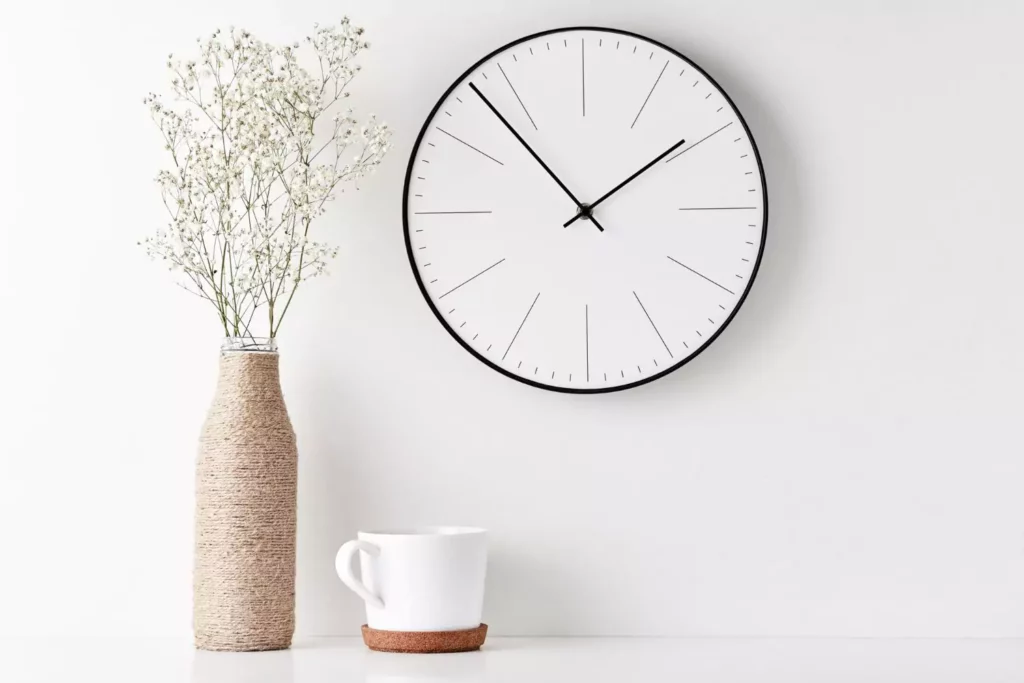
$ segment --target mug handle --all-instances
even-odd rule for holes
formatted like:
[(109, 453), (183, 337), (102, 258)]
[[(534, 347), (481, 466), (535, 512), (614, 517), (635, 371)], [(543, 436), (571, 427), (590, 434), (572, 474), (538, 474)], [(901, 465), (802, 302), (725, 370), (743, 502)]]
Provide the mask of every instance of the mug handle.
[(368, 542), (360, 540), (351, 540), (342, 545), (337, 554), (335, 566), (337, 574), (343, 583), (360, 597), (369, 605), (379, 609), (384, 609), (384, 604), (380, 597), (371, 592), (354, 574), (352, 568), (352, 559), (359, 550), (373, 557), (380, 556), (380, 548)]

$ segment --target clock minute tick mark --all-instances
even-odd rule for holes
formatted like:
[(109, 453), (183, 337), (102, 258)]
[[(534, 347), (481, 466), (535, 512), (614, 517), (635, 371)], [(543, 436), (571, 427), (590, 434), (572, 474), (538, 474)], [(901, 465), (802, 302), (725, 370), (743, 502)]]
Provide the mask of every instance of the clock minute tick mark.
[(472, 339), (471, 341), (475, 341), (479, 335), (479, 333), (477, 333)]
[(503, 162), (502, 162), (471, 144), (454, 135), (438, 126), (434, 126), (437, 130), (457, 141), (500, 165), (504, 166)]
[(633, 291), (634, 296), (654, 330), (669, 354), (670, 358), (674, 357), (659, 331), (635, 291)]
[(447, 110), (446, 109), (444, 113), (448, 116), (451, 117), (453, 116)]
[(724, 106), (716, 110), (716, 114), (717, 113), (721, 112), (724, 107)]
[(515, 334), (509, 344), (504, 355), (503, 354), (502, 360), (504, 360), (525, 324), (526, 321), (532, 312), (536, 303), (540, 296), (540, 292), (538, 292)]
[(494, 344), (492, 344), (487, 347), (486, 351), (490, 351), (490, 350), (493, 345)]
[(669, 63), (667, 60), (652, 87), (644, 101), (633, 122), (630, 127), (632, 129), (635, 125), (656, 87)]
[(735, 295), (735, 293), (718, 283), (704, 275), (675, 259), (670, 256), (666, 256), (669, 260), (684, 268), (694, 274), (702, 278), (708, 282), (716, 286), (733, 295)]
[(435, 279), (430, 281), (430, 284), (433, 284), (437, 282), (439, 280)]
[(460, 329), (465, 326), (466, 322), (465, 320), (460, 326)]
[(439, 300), (445, 297), (480, 276), (504, 262), (507, 259), (503, 258), (502, 259), (481, 271), (438, 297)]

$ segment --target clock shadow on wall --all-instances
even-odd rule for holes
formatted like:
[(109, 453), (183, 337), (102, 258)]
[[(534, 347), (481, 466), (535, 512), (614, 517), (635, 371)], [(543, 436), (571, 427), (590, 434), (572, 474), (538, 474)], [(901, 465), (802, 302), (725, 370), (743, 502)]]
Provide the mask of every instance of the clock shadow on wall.
[[(759, 148), (736, 104), (710, 75), (671, 47), (637, 34), (610, 29), (586, 27), (544, 31), (503, 46), (469, 68), (436, 103), (416, 140), (406, 173), (403, 218), (408, 256), (421, 293), (448, 334), (480, 361), (505, 376), (535, 387), (569, 393), (603, 393), (642, 386), (680, 369), (718, 339), (745, 301), (759, 272), (767, 244), (768, 189)], [(774, 226), (792, 219), (792, 170), (775, 129), (765, 130), (765, 109), (753, 108), (761, 148), (772, 152)], [(793, 258), (794, 231), (786, 224), (774, 236)], [(750, 320), (743, 327), (756, 332), (766, 320)], [(762, 273), (758, 288), (773, 286)]]

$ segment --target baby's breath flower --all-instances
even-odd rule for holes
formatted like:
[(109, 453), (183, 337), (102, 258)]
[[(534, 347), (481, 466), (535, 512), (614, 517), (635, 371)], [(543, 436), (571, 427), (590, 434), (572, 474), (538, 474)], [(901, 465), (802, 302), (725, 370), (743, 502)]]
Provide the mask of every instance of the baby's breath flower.
[[(308, 69), (300, 63), (302, 42), (279, 47), (260, 41), (243, 29), (216, 30), (206, 39), (197, 39), (199, 58), (186, 61), (167, 55), (173, 106), (165, 105), (155, 93), (143, 98), (170, 154), (174, 170), (161, 170), (155, 177), (171, 220), (167, 227), (140, 242), (149, 255), (182, 275), (184, 287), (215, 306), (226, 335), (251, 335), (259, 320), (269, 336), (275, 336), (300, 282), (325, 273), (328, 261), (339, 253), (337, 248), (310, 238), (312, 221), (322, 215), (340, 182), (353, 182), (373, 171), (392, 144), (390, 129), (371, 115), (361, 127), (348, 110), (335, 112), (335, 105), (350, 94), (346, 89), (360, 68), (353, 59), (370, 45), (362, 38), (363, 31), (344, 19), (336, 26), (316, 26), (306, 42)], [(317, 120), (330, 120), (329, 134), (317, 133)], [(348, 165), (340, 160), (351, 155)]]

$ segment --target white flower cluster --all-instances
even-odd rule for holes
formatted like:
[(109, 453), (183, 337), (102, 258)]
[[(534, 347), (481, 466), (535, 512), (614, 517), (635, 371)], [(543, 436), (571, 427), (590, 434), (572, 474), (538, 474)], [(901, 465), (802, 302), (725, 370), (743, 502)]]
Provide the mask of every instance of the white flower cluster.
[(318, 27), (304, 42), (279, 47), (260, 41), (245, 30), (216, 31), (199, 45), (198, 59), (184, 61), (168, 56), (174, 105), (169, 106), (153, 93), (144, 99), (163, 136), (174, 167), (160, 171), (156, 179), (170, 217), (168, 226), (143, 242), (148, 254), (184, 276), (183, 287), (214, 304), (227, 336), (254, 336), (254, 321), (266, 320), (267, 336), (275, 337), (300, 282), (324, 273), (328, 260), (337, 255), (337, 248), (310, 238), (310, 228), (341, 182), (355, 181), (375, 169), (391, 145), (390, 130), (372, 116), (361, 126), (339, 103), (349, 96), (348, 86), (361, 68), (353, 60), (368, 47), (361, 28), (353, 27), (346, 17), (336, 26)]

